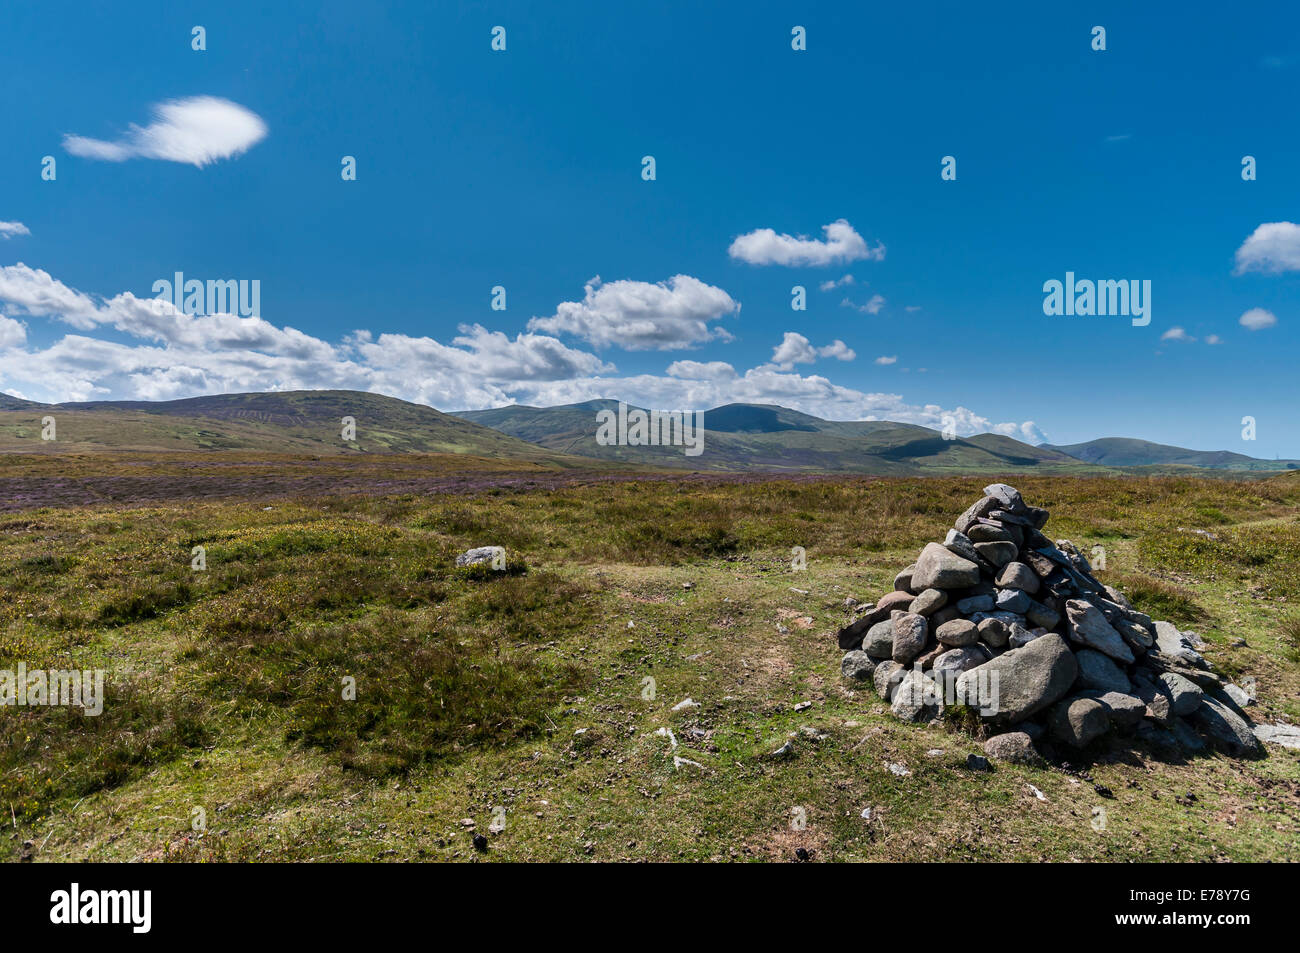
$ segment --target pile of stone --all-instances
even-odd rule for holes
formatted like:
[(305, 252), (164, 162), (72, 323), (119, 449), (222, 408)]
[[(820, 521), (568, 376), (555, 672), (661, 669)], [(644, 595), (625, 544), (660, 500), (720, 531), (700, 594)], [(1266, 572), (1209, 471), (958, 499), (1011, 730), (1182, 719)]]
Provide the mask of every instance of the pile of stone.
[(1213, 672), (1199, 650), (1201, 639), (1136, 610), (1122, 593), (1098, 580), (1085, 556), (1068, 540), (1052, 541), (1042, 533), (1049, 512), (1027, 504), (1015, 488), (995, 483), (957, 521), (942, 543), (927, 544), (914, 564), (897, 574), (893, 591), (875, 603), (858, 606), (855, 620), (838, 632), (844, 678), (871, 684), (898, 717), (910, 721), (932, 721), (950, 704), (977, 710), (990, 733), (985, 752), (999, 760), (1031, 762), (1052, 751), (1055, 743), (1079, 750), (1111, 732), (1136, 733), (1155, 743), (1183, 750), (1201, 750), (1208, 743), (1242, 756), (1263, 751), (1244, 708), (1252, 702), (1247, 693)]

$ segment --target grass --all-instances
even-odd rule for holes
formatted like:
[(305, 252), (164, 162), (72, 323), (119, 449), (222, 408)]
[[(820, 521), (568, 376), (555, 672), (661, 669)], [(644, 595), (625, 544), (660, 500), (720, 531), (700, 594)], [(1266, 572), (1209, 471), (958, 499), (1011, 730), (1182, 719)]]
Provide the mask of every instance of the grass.
[[(0, 851), (39, 860), (790, 859), (800, 846), (823, 860), (1294, 860), (1300, 835), (1300, 758), (1279, 748), (1257, 763), (1211, 755), (1185, 760), (1124, 746), (1077, 771), (1000, 765), (991, 775), (967, 771), (964, 757), (980, 750), (955, 713), (943, 727), (902, 725), (871, 692), (843, 684), (831, 632), (845, 620), (844, 598), (872, 599), (977, 496), (989, 478), (740, 480), (684, 478), (595, 479), (533, 485), (516, 473), (420, 493), (403, 489), (410, 461), (354, 458), (365, 480), (305, 493), (149, 502), (151, 478), (183, 490), (189, 459), (126, 455), (78, 462), (87, 480), (135, 474), (143, 486), (141, 504), (45, 506), (0, 516), (0, 667), (105, 669), (105, 708), (98, 718), (60, 707), (5, 708), (0, 719), (0, 807), (12, 828)], [(1216, 667), (1256, 681), (1258, 718), (1300, 720), (1300, 628), (1293, 558), (1300, 555), (1300, 483), (1105, 477), (1015, 479), (1027, 499), (1054, 511), (1048, 534), (1107, 551), (1105, 578), (1151, 615), (1197, 629)], [(507, 547), (507, 572), (454, 567), (456, 553), (491, 543)], [(486, 855), (472, 849), (468, 834), (495, 822)], [(807, 571), (791, 571), (791, 547), (807, 549)], [(207, 569), (192, 570), (193, 547), (203, 546)], [(1092, 826), (1096, 805), (1107, 808), (1107, 829)], [(770, 757), (791, 740), (793, 758)], [(292, 459), (272, 471), (311, 467)]]

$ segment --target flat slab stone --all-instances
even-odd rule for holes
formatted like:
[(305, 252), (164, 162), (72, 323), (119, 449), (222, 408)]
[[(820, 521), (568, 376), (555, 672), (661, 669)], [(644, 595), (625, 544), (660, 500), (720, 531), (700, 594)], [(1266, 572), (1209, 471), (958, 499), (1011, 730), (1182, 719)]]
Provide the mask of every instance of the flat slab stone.
[(1096, 650), (1123, 664), (1131, 664), (1136, 660), (1133, 652), (1121, 636), (1106, 620), (1100, 609), (1088, 602), (1078, 599), (1070, 599), (1066, 604), (1068, 631), (1071, 641)]

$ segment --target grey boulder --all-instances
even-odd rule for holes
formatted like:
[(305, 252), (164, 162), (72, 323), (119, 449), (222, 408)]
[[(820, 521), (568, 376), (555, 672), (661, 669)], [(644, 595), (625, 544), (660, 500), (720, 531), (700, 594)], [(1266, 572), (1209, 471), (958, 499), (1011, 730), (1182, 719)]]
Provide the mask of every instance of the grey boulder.
[(1171, 707), (1174, 714), (1180, 716), (1190, 715), (1196, 711), (1205, 696), (1204, 690), (1198, 685), (1181, 675), (1174, 672), (1164, 672), (1157, 677), (1163, 685), (1170, 699)]
[(854, 650), (849, 652), (842, 658), (841, 673), (844, 678), (857, 682), (871, 681), (877, 663), (866, 653), (860, 650)]
[(928, 638), (928, 625), (926, 617), (907, 612), (895, 611), (892, 617), (892, 660), (907, 666), (924, 651)]
[(959, 600), (956, 604), (957, 611), (963, 615), (969, 615), (975, 612), (988, 612), (994, 610), (995, 600), (992, 595), (980, 594)]
[(1030, 765), (1041, 765), (1043, 760), (1029, 735), (1021, 731), (1015, 731), (995, 735), (987, 739), (983, 747), (985, 754), (991, 759), (1013, 764)]
[(979, 637), (977, 626), (968, 620), (962, 619), (955, 619), (945, 623), (937, 628), (935, 633), (937, 640), (945, 645), (957, 647), (970, 645), (978, 641)]
[(891, 621), (887, 620), (878, 623), (870, 628), (862, 642), (862, 650), (874, 659), (888, 659), (892, 656), (893, 648), (893, 627)]
[(1076, 679), (1079, 669), (1073, 654), (1059, 634), (1048, 634), (1019, 649), (1011, 650), (962, 674), (957, 681), (957, 695), (985, 716), (1006, 723), (1017, 723), (1044, 709), (1064, 696)]
[(1233, 755), (1240, 756), (1257, 756), (1263, 753), (1263, 747), (1253, 731), (1249, 722), (1217, 699), (1207, 694), (1191, 719), (1211, 743)]
[(1016, 589), (1021, 590), (1030, 595), (1036, 594), (1041, 584), (1038, 576), (1029, 566), (1022, 562), (1012, 561), (1005, 565), (997, 577), (996, 583), (999, 587)]
[(878, 695), (885, 701), (890, 701), (891, 695), (903, 678), (907, 670), (897, 663), (887, 660), (878, 664), (873, 675), (873, 685)]
[(1155, 643), (1161, 655), (1198, 667), (1206, 667), (1205, 659), (1195, 648), (1193, 642), (1178, 631), (1174, 625), (1166, 621), (1156, 621), (1154, 625), (1155, 631)]
[(932, 588), (924, 589), (910, 604), (907, 610), (911, 613), (925, 616), (929, 616), (947, 604), (948, 596), (943, 590)]
[(1097, 700), (1085, 697), (1077, 697), (1059, 702), (1052, 710), (1049, 719), (1050, 732), (1055, 739), (1073, 747), (1081, 748), (1105, 734), (1110, 726), (1110, 716), (1107, 708)]
[(1079, 666), (1079, 684), (1085, 688), (1126, 693), (1131, 693), (1133, 688), (1129, 678), (1121, 668), (1109, 657), (1091, 649), (1081, 649), (1074, 653)]
[(912, 578), (913, 586), (919, 588), (934, 588), (947, 590), (967, 588), (979, 583), (980, 568), (973, 562), (957, 555), (941, 544), (931, 543), (926, 545), (917, 563), (917, 568)]
[(1018, 549), (1013, 542), (1002, 541), (973, 544), (977, 553), (983, 558), (996, 567), (1002, 567), (1016, 559), (1018, 555)]
[(1101, 611), (1089, 602), (1078, 599), (1071, 599), (1066, 602), (1068, 633), (1072, 641), (1096, 650), (1124, 664), (1131, 664), (1136, 660), (1132, 650), (1105, 618)]
[(929, 721), (938, 715), (942, 705), (942, 695), (936, 682), (922, 671), (912, 670), (905, 674), (892, 694), (891, 709), (894, 715), (902, 720), (912, 722)]
[(1002, 589), (996, 597), (996, 607), (997, 611), (1011, 612), (1023, 616), (1033, 604), (1033, 600), (1023, 591), (1016, 589)]

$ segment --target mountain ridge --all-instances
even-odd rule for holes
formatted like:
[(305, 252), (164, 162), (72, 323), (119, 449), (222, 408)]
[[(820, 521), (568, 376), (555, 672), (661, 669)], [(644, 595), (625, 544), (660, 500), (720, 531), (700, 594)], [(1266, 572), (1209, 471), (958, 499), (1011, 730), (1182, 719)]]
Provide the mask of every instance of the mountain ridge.
[[(163, 401), (128, 400), (45, 403), (0, 394), (0, 452), (54, 452), (72, 450), (212, 451), (230, 449), (295, 453), (456, 453), (569, 466), (597, 463), (691, 470), (846, 473), (886, 475), (962, 472), (1112, 473), (1133, 469), (1176, 473), (1195, 469), (1226, 473), (1300, 470), (1300, 461), (1269, 461), (1230, 451), (1200, 451), (1131, 438), (1110, 437), (1069, 445), (1031, 445), (1002, 434), (988, 433), (950, 439), (929, 427), (888, 420), (830, 421), (776, 404), (734, 402), (704, 411), (705, 453), (688, 457), (681, 447), (600, 446), (596, 440), (597, 412), (619, 408), (617, 399), (598, 399), (548, 407), (514, 404), (496, 408), (445, 413), (429, 406), (369, 392), (338, 390), (300, 390), (208, 395)], [(58, 440), (40, 440), (43, 417), (55, 416)], [(343, 417), (355, 418), (357, 441), (342, 441)]]

